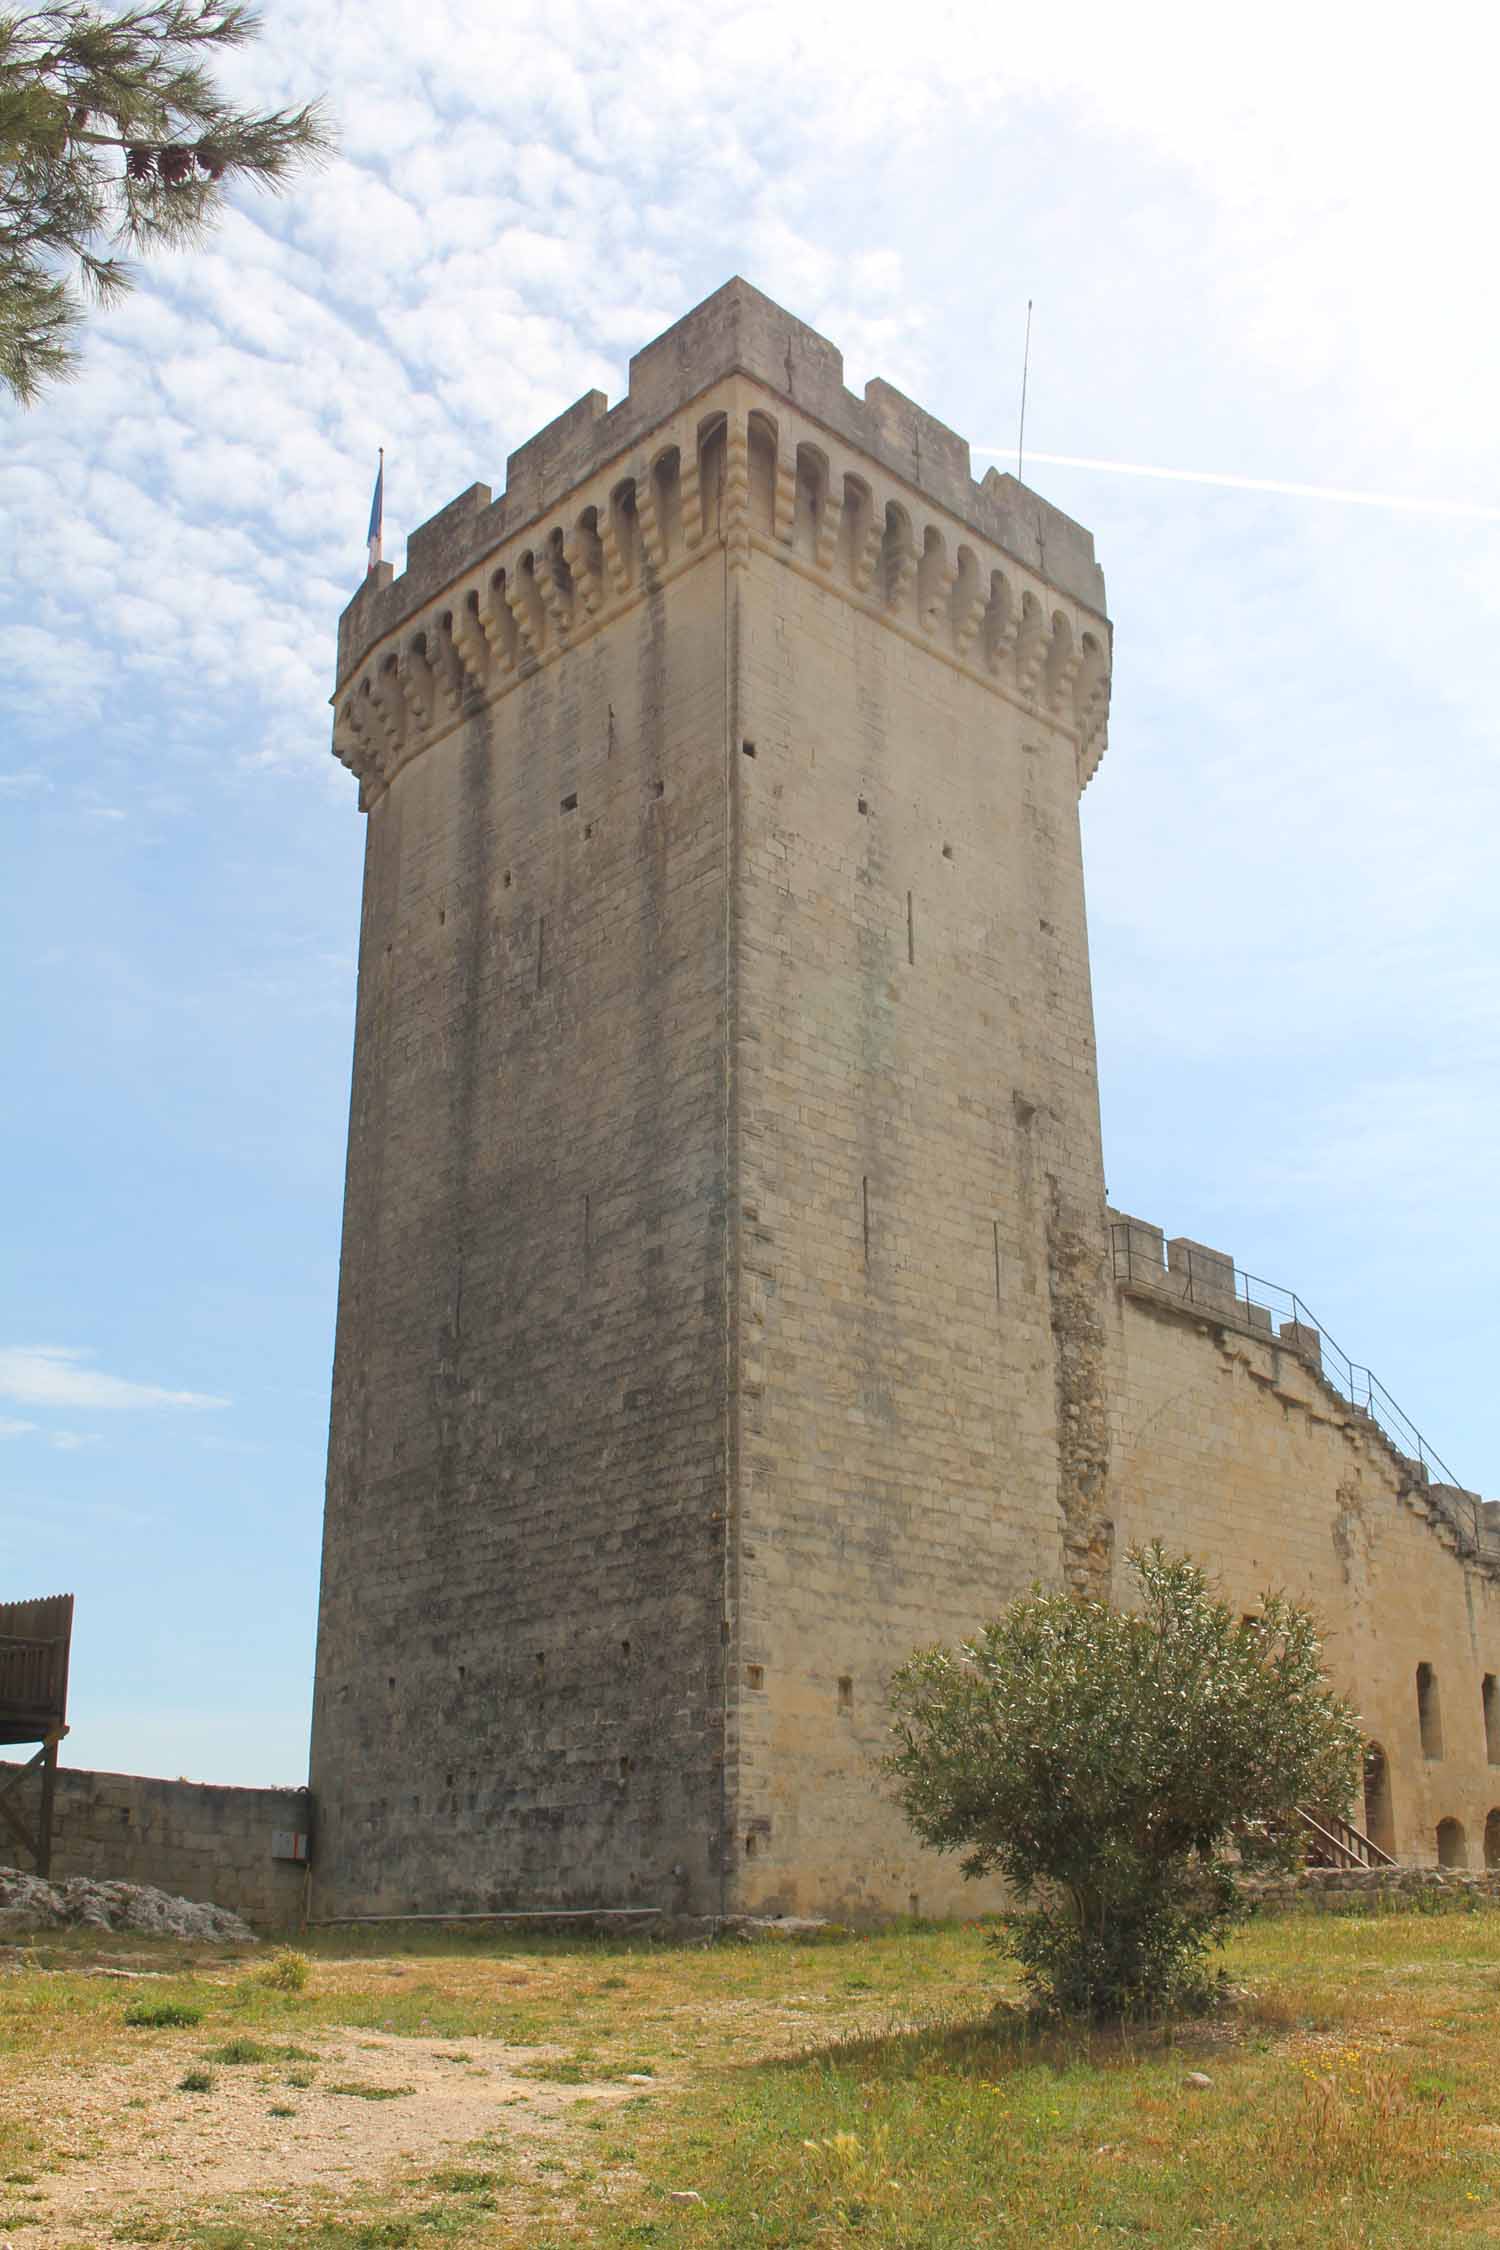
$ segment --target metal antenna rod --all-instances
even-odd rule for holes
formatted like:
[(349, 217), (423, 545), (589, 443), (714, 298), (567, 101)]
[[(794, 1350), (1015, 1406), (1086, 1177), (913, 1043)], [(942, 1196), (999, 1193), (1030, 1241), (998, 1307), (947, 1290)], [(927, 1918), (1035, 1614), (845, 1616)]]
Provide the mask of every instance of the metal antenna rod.
[(1032, 316), (1032, 300), (1028, 299), (1027, 309), (1018, 437), (1017, 466), (1017, 480), (1023, 482), (1024, 431), (1029, 365), (1029, 352)]

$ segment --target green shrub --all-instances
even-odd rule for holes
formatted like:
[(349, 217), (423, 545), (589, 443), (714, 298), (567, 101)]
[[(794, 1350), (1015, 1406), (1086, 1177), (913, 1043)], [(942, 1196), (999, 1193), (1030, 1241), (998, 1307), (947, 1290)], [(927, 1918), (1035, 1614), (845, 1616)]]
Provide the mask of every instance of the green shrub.
[(959, 1648), (919, 1651), (893, 1678), (891, 1701), (898, 1747), (886, 1763), (906, 1816), (921, 1839), (943, 1851), (962, 1851), (965, 1876), (1002, 1875), (1021, 1905), (1003, 1918), (997, 1941), (1018, 1960), (1034, 1998), (1061, 2012), (1103, 2018), (1145, 2015), (1207, 1999), (1206, 1958), (1244, 1911), (1233, 1869), (1290, 1868), (1300, 1857), (1295, 1808), (1344, 1812), (1352, 1800), (1362, 1747), (1357, 1719), (1322, 1676), (1320, 1634), (1308, 1609), (1268, 1594), (1254, 1618), (1238, 1618), (1194, 1564), (1154, 1545), (1129, 1557), (1142, 1602), (1138, 1611), (1038, 1590)]
[(290, 1948), (281, 1948), (256, 1973), (257, 1981), (273, 1989), (288, 1993), (300, 1993), (306, 1989), (311, 1975), (311, 1962), (304, 1953)]
[(178, 2083), (178, 2090), (190, 2093), (204, 2093), (212, 2090), (216, 2082), (214, 2073), (210, 2070), (202, 2068), (194, 2068), (187, 2071)]
[(190, 2004), (166, 2000), (157, 2002), (135, 2001), (125, 2010), (124, 2021), (128, 2026), (153, 2028), (183, 2028), (195, 2026), (201, 2021), (203, 2010)]

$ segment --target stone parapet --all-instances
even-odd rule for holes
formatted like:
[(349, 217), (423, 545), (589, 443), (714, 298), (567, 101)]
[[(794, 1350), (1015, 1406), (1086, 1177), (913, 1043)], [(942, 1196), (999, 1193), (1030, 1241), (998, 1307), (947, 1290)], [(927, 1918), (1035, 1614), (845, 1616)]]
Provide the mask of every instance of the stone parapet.
[(1111, 641), (1090, 535), (1009, 477), (970, 478), (968, 444), (880, 380), (859, 400), (842, 386), (842, 358), (832, 345), (740, 281), (733, 281), (632, 360), (629, 396), (613, 409), (591, 392), (510, 458), (504, 495), (476, 483), (410, 536), (406, 572), (375, 571), (341, 619), (333, 749), (358, 777), (366, 807), (410, 757), (706, 556), (722, 551), (732, 571), (760, 546), (1074, 738), (1080, 788), (1103, 756)]

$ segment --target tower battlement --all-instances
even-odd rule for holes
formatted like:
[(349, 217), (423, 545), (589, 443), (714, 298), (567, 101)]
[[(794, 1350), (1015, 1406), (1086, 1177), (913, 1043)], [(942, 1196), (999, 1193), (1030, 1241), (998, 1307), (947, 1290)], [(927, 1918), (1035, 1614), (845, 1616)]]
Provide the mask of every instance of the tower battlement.
[(476, 483), (411, 535), (404, 574), (381, 565), (343, 613), (333, 750), (358, 778), (367, 808), (399, 769), (473, 714), (713, 553), (742, 569), (756, 545), (1073, 739), (1081, 789), (1103, 755), (1109, 686), (1109, 629), (1091, 535), (1007, 474), (972, 479), (968, 443), (879, 378), (859, 398), (844, 387), (842, 356), (830, 342), (736, 279), (631, 359), (629, 393), (612, 410), (598, 391), (586, 395), (509, 457), (504, 494)]

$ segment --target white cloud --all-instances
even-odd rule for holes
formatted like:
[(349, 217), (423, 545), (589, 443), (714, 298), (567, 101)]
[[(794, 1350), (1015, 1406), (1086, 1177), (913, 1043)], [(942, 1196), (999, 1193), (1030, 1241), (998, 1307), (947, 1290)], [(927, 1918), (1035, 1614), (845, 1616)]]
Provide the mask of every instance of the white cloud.
[(23, 1405), (98, 1410), (162, 1408), (210, 1409), (228, 1406), (227, 1398), (169, 1389), (124, 1378), (87, 1366), (90, 1354), (72, 1347), (0, 1347), (0, 1396)]
[(12, 1438), (35, 1432), (38, 1426), (34, 1423), (26, 1420), (8, 1418), (0, 1418), (0, 1439)]

